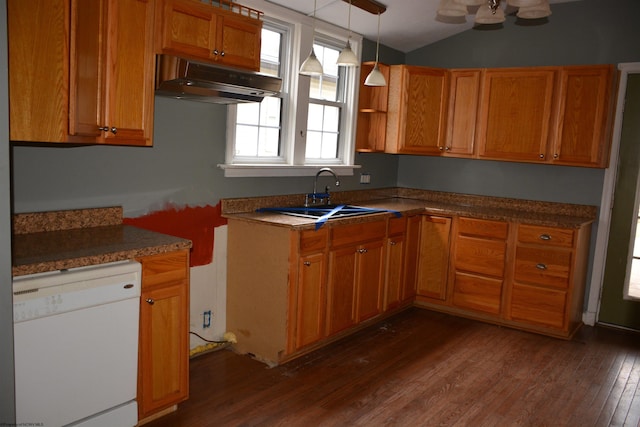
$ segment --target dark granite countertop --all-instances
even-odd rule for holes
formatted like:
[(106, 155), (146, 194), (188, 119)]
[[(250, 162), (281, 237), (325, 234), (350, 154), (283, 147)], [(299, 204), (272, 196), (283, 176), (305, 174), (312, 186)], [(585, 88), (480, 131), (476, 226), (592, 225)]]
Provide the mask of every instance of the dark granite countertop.
[[(490, 197), (397, 188), (356, 192), (333, 193), (332, 203), (347, 203), (365, 207), (397, 211), (405, 215), (423, 212), (428, 213), (453, 216), (462, 216), (485, 219), (511, 221), (544, 226), (553, 226), (569, 228), (577, 228), (595, 221), (598, 207), (592, 206)], [(286, 215), (272, 212), (255, 212), (258, 207), (289, 206), (295, 205), (301, 199), (300, 195), (223, 200), (223, 216), (229, 219), (240, 219), (300, 229), (315, 228), (315, 220)], [(330, 220), (326, 224), (340, 224), (367, 221), (391, 215), (391, 213), (381, 213), (355, 217), (343, 218)]]
[[(66, 211), (41, 213), (21, 214), (14, 216), (14, 229), (12, 253), (12, 276), (16, 276), (124, 260), (183, 249), (191, 248), (191, 241), (127, 225), (119, 224), (116, 218), (122, 210), (103, 209)], [(85, 221), (80, 217), (92, 218)]]

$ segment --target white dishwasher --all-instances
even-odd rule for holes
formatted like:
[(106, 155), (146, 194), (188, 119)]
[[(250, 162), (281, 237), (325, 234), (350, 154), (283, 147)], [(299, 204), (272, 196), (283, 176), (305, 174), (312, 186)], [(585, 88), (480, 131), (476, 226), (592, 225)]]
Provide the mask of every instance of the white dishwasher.
[(16, 277), (13, 281), (14, 336), (16, 388), (16, 420), (18, 425), (109, 427), (129, 427), (137, 424), (137, 405), (136, 401), (138, 350), (138, 330), (141, 265), (134, 261), (124, 261)]

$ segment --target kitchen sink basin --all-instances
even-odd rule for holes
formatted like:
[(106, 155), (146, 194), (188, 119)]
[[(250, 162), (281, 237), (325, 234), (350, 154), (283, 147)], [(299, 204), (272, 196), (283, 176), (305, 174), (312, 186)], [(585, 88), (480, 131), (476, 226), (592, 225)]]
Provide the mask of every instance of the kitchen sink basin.
[(271, 207), (258, 209), (257, 212), (270, 212), (318, 220), (324, 222), (325, 220), (342, 218), (389, 212), (401, 216), (398, 212), (381, 209), (370, 208), (351, 205), (319, 205), (310, 207), (301, 206), (287, 207)]

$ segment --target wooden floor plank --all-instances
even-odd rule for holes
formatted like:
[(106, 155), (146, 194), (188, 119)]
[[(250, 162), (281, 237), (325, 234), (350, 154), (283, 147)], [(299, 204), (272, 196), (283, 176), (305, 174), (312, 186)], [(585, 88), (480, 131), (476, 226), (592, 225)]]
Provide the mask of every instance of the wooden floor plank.
[(272, 426), (316, 427), (371, 426), (599, 426), (614, 425), (637, 426), (640, 419), (640, 335), (599, 327), (585, 327), (573, 341), (565, 341), (419, 309), (412, 308), (333, 344), (283, 365), (271, 368), (248, 357), (224, 350), (199, 356), (190, 361), (190, 399), (180, 404), (176, 412), (148, 423), (147, 427)]

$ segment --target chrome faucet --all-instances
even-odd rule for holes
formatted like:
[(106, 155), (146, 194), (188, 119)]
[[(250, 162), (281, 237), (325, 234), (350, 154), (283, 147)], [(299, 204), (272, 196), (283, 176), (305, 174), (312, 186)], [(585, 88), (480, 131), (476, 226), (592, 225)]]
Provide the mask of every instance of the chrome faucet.
[[(318, 194), (317, 191), (317, 185), (318, 177), (324, 172), (331, 174), (335, 179), (335, 185), (337, 188), (340, 184), (338, 177), (332, 169), (326, 167), (322, 168), (316, 173), (314, 181), (313, 193), (309, 194), (305, 196), (305, 206), (315, 205), (318, 199), (320, 203), (330, 204), (329, 193), (329, 186), (325, 187), (324, 193)], [(309, 201), (309, 197), (311, 197), (311, 202)]]

